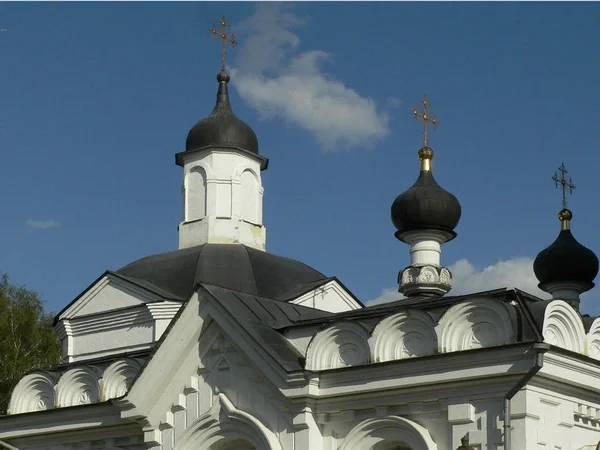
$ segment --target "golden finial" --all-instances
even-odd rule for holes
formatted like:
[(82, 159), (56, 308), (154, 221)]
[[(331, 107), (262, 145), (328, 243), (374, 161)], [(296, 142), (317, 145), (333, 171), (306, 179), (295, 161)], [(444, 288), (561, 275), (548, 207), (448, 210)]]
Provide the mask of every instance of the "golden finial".
[(424, 133), (423, 137), (424, 147), (428, 147), (428, 126), (430, 121), (433, 125), (434, 131), (440, 123), (435, 116), (435, 114), (431, 115), (428, 110), (431, 106), (428, 100), (426, 95), (424, 95), (423, 99), (420, 100), (420, 102), (423, 106), (423, 111), (421, 112), (418, 111), (417, 106), (416, 106), (410, 111), (414, 114), (417, 121), (420, 117), (424, 123)]
[(552, 179), (555, 183), (555, 187), (561, 187), (562, 195), (562, 203), (563, 209), (559, 213), (558, 217), (562, 224), (562, 229), (567, 231), (570, 227), (570, 221), (572, 218), (572, 212), (567, 207), (567, 193), (572, 194), (575, 187), (570, 177), (567, 179), (566, 175), (568, 171), (562, 162), (561, 165), (555, 173)]
[(226, 32), (226, 28), (231, 26), (226, 22), (224, 15), (222, 19), (218, 21), (222, 28), (219, 31), (214, 24), (209, 30), (216, 39), (217, 35), (221, 40), (222, 47), (221, 56), (222, 69), (224, 72), (226, 65), (226, 44), (230, 42), (232, 49), (238, 44), (233, 33), (229, 36)]

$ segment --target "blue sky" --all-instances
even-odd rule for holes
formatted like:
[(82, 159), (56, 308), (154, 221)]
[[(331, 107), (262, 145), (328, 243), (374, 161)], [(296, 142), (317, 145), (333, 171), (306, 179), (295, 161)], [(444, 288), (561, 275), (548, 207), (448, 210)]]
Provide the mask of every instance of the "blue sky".
[[(263, 175), (268, 251), (303, 261), (330, 276), (337, 275), (362, 301), (392, 297), (398, 271), (408, 265), (408, 247), (394, 238), (389, 209), (395, 197), (412, 185), (418, 174), (422, 127), (414, 121), (409, 110), (426, 92), (442, 124), (429, 140), (436, 153), (432, 168), (438, 182), (461, 201), (463, 212), (455, 240), (443, 246), (442, 263), (454, 270), (456, 293), (508, 285), (535, 291), (530, 259), (554, 240), (559, 230), (560, 195), (550, 178), (563, 160), (577, 187), (568, 204), (574, 213), (572, 229), (579, 242), (600, 253), (597, 228), (600, 151), (600, 3), (298, 3), (285, 5), (246, 3), (59, 3), (0, 3), (0, 70), (0, 141), (2, 148), (0, 184), (4, 197), (0, 236), (0, 270), (43, 295), (49, 310), (60, 310), (107, 269), (115, 270), (139, 257), (176, 249), (181, 207), (182, 170), (174, 163), (174, 154), (183, 150), (188, 129), (213, 110), (221, 50), (207, 29), (225, 14), (241, 44), (230, 55), (232, 105), (237, 115), (254, 128), (270, 167)], [(600, 314), (598, 287), (584, 296), (583, 311)]]

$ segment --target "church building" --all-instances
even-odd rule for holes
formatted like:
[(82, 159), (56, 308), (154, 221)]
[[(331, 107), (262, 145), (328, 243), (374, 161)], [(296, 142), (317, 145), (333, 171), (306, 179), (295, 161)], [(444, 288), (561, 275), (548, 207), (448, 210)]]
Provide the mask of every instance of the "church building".
[(183, 216), (178, 228), (179, 249), (139, 259), (115, 271), (106, 270), (56, 316), (54, 325), (62, 344), (62, 364), (30, 372), (21, 379), (12, 393), (8, 415), (0, 417), (0, 448), (15, 450), (475, 450), (594, 450), (600, 439), (600, 319), (581, 315), (578, 295), (594, 287), (599, 258), (575, 239), (571, 231), (572, 212), (565, 208), (559, 213), (558, 238), (535, 258), (534, 269), (541, 288), (553, 296), (547, 301), (512, 287), (457, 296), (451, 295), (452, 274), (441, 262), (442, 245), (457, 236), (454, 230), (462, 214), (459, 200), (436, 183), (432, 169), (434, 153), (428, 142), (427, 127), (438, 125), (426, 97), (413, 113), (425, 123), (424, 143), (413, 162), (417, 180), (391, 204), (391, 219), (400, 246), (409, 249), (410, 258), (398, 274), (398, 288), (404, 299), (367, 308), (341, 281), (293, 259), (267, 253), (261, 173), (269, 167), (254, 131), (233, 113), (228, 92), (229, 73), (220, 71), (214, 110), (190, 129), (184, 150), (174, 157), (183, 170)]

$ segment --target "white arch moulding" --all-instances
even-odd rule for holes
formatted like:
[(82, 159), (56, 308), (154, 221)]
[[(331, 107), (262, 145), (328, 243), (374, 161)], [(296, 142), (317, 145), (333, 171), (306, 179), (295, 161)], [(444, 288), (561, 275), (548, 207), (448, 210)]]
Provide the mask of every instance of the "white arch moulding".
[(56, 407), (63, 407), (80, 405), (85, 404), (96, 403), (100, 401), (99, 374), (93, 367), (85, 366), (81, 366), (69, 370), (62, 375), (58, 381), (56, 389), (57, 400)]
[(223, 393), (219, 393), (217, 401), (209, 411), (193, 423), (186, 431), (182, 437), (180, 442), (175, 445), (174, 450), (211, 450), (218, 449), (221, 442), (229, 440), (243, 440), (248, 442), (257, 450), (283, 450), (277, 436), (256, 418), (249, 414), (236, 408)]
[(141, 368), (141, 364), (133, 358), (124, 358), (113, 363), (104, 370), (102, 378), (102, 399), (103, 401), (120, 397), (126, 393), (127, 393), (132, 382), (139, 372)]
[(457, 304), (448, 309), (441, 318), (436, 328), (439, 352), (442, 353), (497, 346), (511, 343), (514, 339), (514, 333), (511, 316), (505, 304), (492, 299), (479, 298), (466, 301)]
[(8, 410), (8, 414), (17, 414), (35, 411), (53, 409), (56, 404), (55, 392), (54, 388), (55, 384), (55, 379), (50, 373), (43, 371), (36, 371), (22, 377), (14, 389), (10, 399)]
[(435, 332), (435, 324), (432, 318), (424, 311), (409, 309), (387, 317), (380, 321), (376, 326), (369, 341), (372, 349), (372, 361), (381, 362), (405, 358), (427, 356), (435, 353), (437, 346), (437, 336)]
[(207, 181), (215, 178), (212, 168), (210, 164), (203, 160), (198, 161), (190, 162), (185, 169), (184, 176), (185, 177), (192, 171), (199, 168), (203, 169), (206, 175)]
[(207, 214), (207, 207), (208, 199), (207, 184), (208, 184), (206, 171), (202, 166), (198, 165), (188, 171), (184, 178), (184, 187), (185, 221), (191, 221), (203, 219)]
[(438, 448), (427, 429), (413, 421), (399, 416), (388, 416), (384, 418), (371, 418), (364, 421), (353, 428), (337, 450), (369, 450), (376, 444), (387, 441), (398, 442), (402, 442), (412, 450), (437, 450)]
[(324, 370), (336, 368), (366, 364), (370, 361), (370, 350), (368, 342), (369, 335), (365, 328), (361, 325), (353, 322), (345, 321), (340, 321), (323, 330), (317, 332), (313, 337), (307, 348), (306, 357), (306, 370)]
[(568, 303), (562, 300), (554, 300), (549, 303), (544, 312), (544, 317), (542, 334), (546, 343), (579, 353), (584, 353), (585, 347), (585, 331), (580, 315)]
[(586, 350), (588, 356), (595, 359), (600, 360), (600, 317), (594, 320), (586, 337)]

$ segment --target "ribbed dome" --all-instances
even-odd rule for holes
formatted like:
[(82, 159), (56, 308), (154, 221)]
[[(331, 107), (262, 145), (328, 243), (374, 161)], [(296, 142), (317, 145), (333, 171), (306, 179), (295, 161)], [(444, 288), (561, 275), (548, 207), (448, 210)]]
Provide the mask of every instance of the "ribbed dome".
[(219, 286), (246, 293), (278, 300), (287, 300), (293, 297), (295, 293), (307, 291), (313, 283), (322, 283), (327, 277), (316, 270), (300, 262), (248, 247), (241, 244), (205, 244), (146, 257), (131, 263), (115, 272), (118, 274), (162, 290), (173, 295), (174, 298), (185, 299), (192, 293), (198, 283), (204, 283)]
[(454, 230), (461, 216), (461, 206), (456, 197), (439, 186), (435, 180), (430, 170), (421, 170), (419, 177), (413, 186), (396, 198), (391, 208), (392, 221), (397, 230), (396, 236), (400, 239), (401, 234), (408, 231), (431, 229), (445, 231), (455, 236)]
[(235, 116), (231, 108), (229, 100), (227, 84), (230, 78), (229, 74), (225, 71), (221, 71), (217, 77), (219, 84), (216, 105), (211, 114), (194, 125), (188, 134), (186, 141), (186, 151), (191, 151), (213, 146), (218, 147), (225, 147), (236, 148), (248, 151), (252, 153), (258, 154), (258, 141), (255, 133), (248, 125)]
[(569, 210), (563, 210), (559, 216), (563, 222), (567, 221), (567, 226), (561, 230), (556, 240), (549, 246), (538, 254), (533, 264), (534, 272), (540, 283), (540, 288), (547, 283), (566, 282), (574, 282), (588, 284), (590, 288), (594, 286), (593, 281), (599, 270), (599, 261), (594, 252), (580, 244), (574, 237), (571, 232), (568, 225), (572, 215)]

